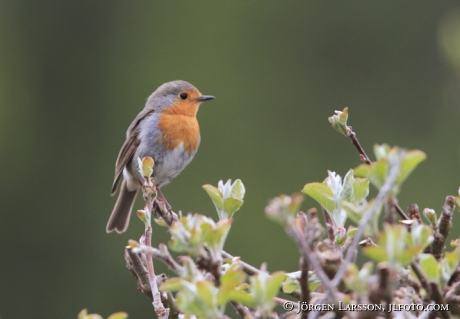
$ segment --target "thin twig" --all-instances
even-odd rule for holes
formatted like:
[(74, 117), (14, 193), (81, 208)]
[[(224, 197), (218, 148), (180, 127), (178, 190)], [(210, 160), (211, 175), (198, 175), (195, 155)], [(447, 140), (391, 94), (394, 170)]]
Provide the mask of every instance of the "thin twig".
[(291, 236), (297, 243), (299, 247), (303, 257), (308, 263), (312, 268), (314, 272), (319, 279), (322, 283), (328, 292), (334, 303), (338, 303), (338, 292), (336, 288), (336, 285), (332, 285), (331, 281), (321, 266), (321, 264), (316, 254), (312, 250), (302, 234), (298, 228), (295, 224), (289, 224), (288, 227), (288, 232)]
[(140, 290), (153, 302), (153, 299), (148, 273), (141, 260), (140, 256), (136, 253), (135, 253), (129, 246), (125, 248), (125, 257), (127, 264), (129, 270), (136, 281)]
[(155, 202), (156, 206), (158, 209), (156, 210), (164, 221), (169, 227), (175, 222), (178, 220), (177, 214), (173, 212), (171, 207), (167, 201), (165, 197), (159, 188), (157, 188), (158, 196), (159, 194), (162, 199), (155, 198)]
[(366, 164), (371, 165), (372, 163), (371, 161), (360, 144), (356, 136), (356, 133), (352, 131), (352, 130), (350, 126), (347, 128), (350, 128), (350, 133), (347, 134), (349, 138), (350, 138), (352, 143), (357, 149), (360, 155), (360, 157)]
[[(242, 270), (248, 275), (251, 276), (257, 274), (261, 274), (262, 272), (258, 269), (255, 267), (239, 259), (238, 263), (242, 266)], [(224, 251), (222, 251), (222, 257), (226, 259), (231, 259), (235, 258), (234, 256)], [(296, 291), (292, 291), (294, 292), (286, 293), (287, 294), (299, 299), (301, 298), (301, 295)], [(283, 292), (281, 286), (280, 290)]]
[[(349, 133), (347, 133), (347, 136), (351, 139), (352, 143), (356, 148), (360, 154), (360, 158), (368, 165), (372, 165), (372, 162), (367, 155), (359, 142), (355, 132), (353, 132), (351, 126), (348, 126), (349, 130)], [(396, 210), (396, 211), (404, 221), (409, 219), (408, 217), (399, 205), (395, 202), (392, 203), (392, 204)]]
[(411, 204), (408, 208), (407, 210), (409, 214), (410, 219), (416, 219), (419, 224), (422, 225), (423, 225), (423, 223), (420, 216), (419, 208), (417, 204)]
[(371, 207), (365, 213), (360, 221), (358, 226), (358, 230), (350, 246), (347, 251), (346, 257), (344, 261), (331, 282), (331, 283), (335, 288), (339, 284), (349, 265), (355, 257), (355, 254), (361, 238), (364, 232), (365, 227), (369, 222), (372, 216), (379, 206), (385, 200), (386, 194), (390, 191), (393, 184), (399, 172), (400, 165), (405, 152), (403, 149), (399, 154), (399, 155), (396, 161), (390, 171), (385, 183), (380, 189)]
[[(243, 271), (247, 274), (251, 276), (257, 274), (261, 273), (261, 271), (255, 267), (241, 260), (239, 260), (239, 264), (243, 267)], [(234, 256), (224, 251), (222, 251), (222, 257), (227, 259), (231, 259), (235, 258)]]
[(386, 309), (385, 314), (386, 318), (389, 319), (391, 318), (391, 314), (389, 310), (391, 306), (391, 302), (392, 298), (391, 289), (392, 284), (390, 276), (390, 271), (387, 264), (383, 263), (381, 263), (378, 268), (379, 284), (380, 300), (384, 300)]
[[(310, 294), (308, 273), (309, 271), (309, 267), (308, 263), (305, 258), (301, 257), (300, 261), (299, 261), (301, 272), (300, 282), (301, 292), (301, 296), (302, 296), (301, 300), (302, 304), (309, 304), (310, 302)], [(301, 319), (307, 319), (308, 315), (308, 311), (303, 311), (301, 315)]]
[(442, 208), (442, 212), (437, 223), (438, 227), (434, 227), (434, 239), (430, 246), (426, 249), (436, 258), (436, 260), (440, 261), (444, 252), (445, 247), (445, 243), (450, 231), (452, 224), (452, 215), (455, 208), (455, 199), (451, 196), (446, 196), (445, 203)]
[[(431, 297), (436, 304), (441, 305), (446, 305), (445, 300), (440, 290), (439, 285), (435, 282), (430, 282), (431, 291), (432, 291)], [(450, 313), (447, 311), (438, 311), (438, 314), (444, 319), (450, 319), (451, 317)]]
[(452, 286), (450, 290), (447, 292), (445, 297), (446, 299), (446, 303), (450, 305), (449, 311), (451, 311), (453, 315), (459, 316), (460, 314), (460, 282), (455, 282)]
[(325, 224), (326, 226), (329, 239), (331, 242), (332, 244), (335, 240), (335, 236), (333, 227), (333, 223), (331, 218), (329, 214), (324, 208), (325, 207), (321, 207), (322, 209), (323, 215), (325, 220)]
[(244, 319), (253, 319), (255, 318), (251, 312), (250, 313), (249, 309), (240, 303), (235, 302), (231, 302), (231, 304), (237, 313)]
[(167, 300), (170, 311), (169, 318), (174, 319), (178, 319), (179, 317), (180, 312), (176, 305), (175, 299), (172, 293), (173, 292), (168, 291), (167, 294)]
[(150, 255), (157, 259), (161, 261), (168, 266), (168, 268), (177, 274), (181, 273), (183, 267), (176, 262), (170, 254), (168, 249), (165, 244), (161, 243), (159, 246), (159, 249), (151, 247), (145, 245), (141, 245), (133, 249), (135, 252)]
[(397, 201), (392, 200), (391, 203), (395, 209), (396, 211), (403, 220), (410, 220), (410, 219), (400, 206), (395, 202)]
[(420, 267), (418, 260), (414, 259), (415, 260), (412, 260), (410, 264), (412, 269), (419, 280), (421, 285), (425, 290), (427, 294), (427, 295), (431, 295), (431, 288), (428, 280)]
[[(144, 241), (144, 245), (151, 248), (151, 237), (152, 233), (151, 220), (154, 202), (155, 202), (158, 192), (157, 188), (153, 184), (151, 179), (145, 176), (145, 181), (142, 187), (143, 196), (145, 203), (144, 210), (146, 214), (145, 226)], [(167, 319), (169, 315), (170, 308), (165, 308), (162, 302), (154, 269), (153, 261), (151, 255), (146, 255), (147, 270), (151, 288), (153, 299), (152, 303), (156, 314), (159, 319)]]
[[(159, 319), (168, 319), (170, 309), (165, 308), (161, 300), (161, 296), (158, 287), (156, 279), (152, 257), (151, 255), (147, 255), (147, 269), (149, 277), (153, 298), (153, 305), (156, 313)], [(152, 231), (151, 226), (147, 223), (145, 234), (145, 244), (147, 247), (151, 247), (151, 237)]]

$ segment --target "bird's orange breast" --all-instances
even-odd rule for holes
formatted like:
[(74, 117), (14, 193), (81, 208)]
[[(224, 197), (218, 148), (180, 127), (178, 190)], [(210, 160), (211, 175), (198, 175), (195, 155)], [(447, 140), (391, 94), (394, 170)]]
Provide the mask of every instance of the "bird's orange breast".
[(200, 141), (200, 135), (198, 122), (195, 115), (198, 107), (198, 104), (195, 110), (191, 110), (189, 106), (182, 110), (181, 105), (175, 105), (168, 108), (161, 114), (158, 126), (162, 133), (162, 144), (165, 150), (172, 150), (179, 146), (183, 142), (184, 151), (190, 153), (196, 151)]

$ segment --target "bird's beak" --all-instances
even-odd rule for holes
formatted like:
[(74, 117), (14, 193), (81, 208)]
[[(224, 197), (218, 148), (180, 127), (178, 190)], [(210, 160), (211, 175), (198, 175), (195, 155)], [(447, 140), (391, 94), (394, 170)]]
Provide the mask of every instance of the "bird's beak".
[(214, 96), (206, 95), (202, 95), (196, 99), (197, 101), (201, 102), (211, 100), (216, 98)]

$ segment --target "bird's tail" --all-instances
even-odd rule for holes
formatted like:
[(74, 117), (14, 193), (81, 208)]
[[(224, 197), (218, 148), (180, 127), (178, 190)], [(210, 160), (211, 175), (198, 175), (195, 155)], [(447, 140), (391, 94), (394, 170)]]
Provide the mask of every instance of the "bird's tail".
[(116, 203), (109, 219), (106, 229), (107, 233), (109, 233), (115, 230), (116, 232), (121, 233), (127, 229), (133, 205), (137, 194), (137, 190), (131, 191), (127, 190), (126, 182), (124, 179), (120, 188), (120, 192)]

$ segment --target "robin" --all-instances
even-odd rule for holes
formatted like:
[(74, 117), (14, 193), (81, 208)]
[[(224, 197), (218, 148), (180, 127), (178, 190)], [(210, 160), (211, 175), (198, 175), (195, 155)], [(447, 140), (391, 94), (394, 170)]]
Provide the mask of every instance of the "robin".
[(192, 160), (198, 148), (200, 141), (200, 135), (198, 122), (196, 116), (200, 103), (216, 98), (213, 96), (203, 95), (191, 84), (185, 81), (178, 80), (163, 84), (150, 95), (143, 110), (138, 114), (127, 130), (126, 139), (119, 153), (115, 166), (115, 174), (111, 192), (113, 197), (123, 174), (123, 179), (117, 201), (109, 219), (106, 229), (107, 233), (114, 231), (121, 233), (127, 229), (132, 208), (136, 195), (144, 180), (138, 170), (137, 158), (148, 156), (152, 157), (155, 162), (152, 175), (155, 185), (159, 188), (168, 183), (182, 171)]

